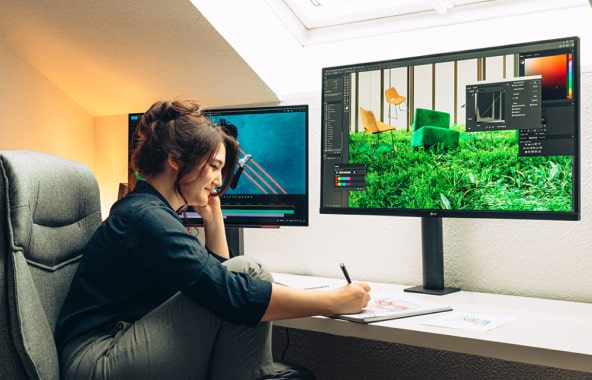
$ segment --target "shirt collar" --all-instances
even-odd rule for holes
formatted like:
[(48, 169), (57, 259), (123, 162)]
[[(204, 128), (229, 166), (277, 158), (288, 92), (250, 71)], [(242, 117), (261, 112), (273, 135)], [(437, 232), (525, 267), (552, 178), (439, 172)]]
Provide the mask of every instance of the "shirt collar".
[(172, 207), (169, 203), (159, 191), (151, 185), (145, 181), (143, 180), (139, 180), (136, 184), (133, 191), (134, 193), (145, 194), (149, 194), (153, 195), (157, 197), (172, 209)]

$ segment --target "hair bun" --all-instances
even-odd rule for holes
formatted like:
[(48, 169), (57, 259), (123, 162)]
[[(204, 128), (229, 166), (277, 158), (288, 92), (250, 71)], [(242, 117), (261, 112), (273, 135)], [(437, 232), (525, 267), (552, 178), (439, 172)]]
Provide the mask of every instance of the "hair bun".
[(181, 114), (180, 110), (172, 104), (169, 102), (164, 102), (162, 106), (160, 111), (160, 115), (159, 119), (163, 122), (169, 122), (169, 121), (177, 119)]

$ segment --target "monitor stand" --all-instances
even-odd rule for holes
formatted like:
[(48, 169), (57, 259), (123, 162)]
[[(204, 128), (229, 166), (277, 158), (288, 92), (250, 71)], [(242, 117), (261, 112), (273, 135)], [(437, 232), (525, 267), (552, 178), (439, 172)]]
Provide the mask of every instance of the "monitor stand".
[(461, 288), (449, 287), (444, 287), (443, 249), (442, 217), (422, 217), (421, 223), (422, 243), (423, 282), (423, 285), (404, 289), (407, 292), (421, 293), (435, 295), (443, 295), (458, 291)]
[(243, 232), (243, 228), (239, 227), (225, 227), (226, 236), (231, 258), (240, 255), (244, 255), (244, 247)]

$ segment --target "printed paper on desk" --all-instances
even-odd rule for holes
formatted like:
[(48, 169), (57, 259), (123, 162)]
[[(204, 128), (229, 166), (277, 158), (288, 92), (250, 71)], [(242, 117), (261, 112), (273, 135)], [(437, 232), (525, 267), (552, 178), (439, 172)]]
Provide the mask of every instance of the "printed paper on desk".
[(450, 306), (431, 303), (414, 298), (401, 296), (397, 298), (380, 297), (376, 299), (372, 299), (370, 304), (361, 313), (355, 314), (344, 314), (331, 316), (331, 317), (361, 323), (368, 323), (420, 315), (453, 310)]
[(515, 319), (513, 316), (488, 315), (482, 314), (466, 313), (454, 312), (455, 313), (450, 313), (423, 323), (425, 325), (431, 325), (435, 326), (459, 329), (477, 331), (488, 331), (502, 325)]

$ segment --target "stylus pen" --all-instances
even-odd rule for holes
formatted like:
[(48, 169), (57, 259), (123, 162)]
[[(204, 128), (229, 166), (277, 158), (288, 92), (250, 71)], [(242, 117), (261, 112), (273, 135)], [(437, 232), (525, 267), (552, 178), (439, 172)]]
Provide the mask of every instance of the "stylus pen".
[(340, 267), (343, 273), (346, 280), (347, 280), (348, 284), (352, 284), (350, 283), (352, 282), (346, 267), (344, 263), (342, 263), (341, 262)]

